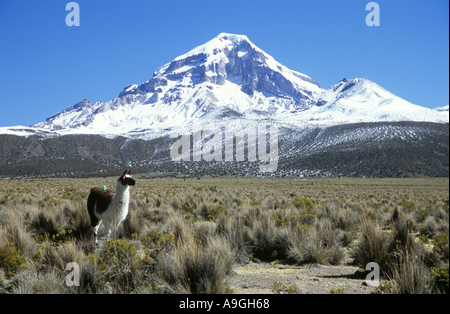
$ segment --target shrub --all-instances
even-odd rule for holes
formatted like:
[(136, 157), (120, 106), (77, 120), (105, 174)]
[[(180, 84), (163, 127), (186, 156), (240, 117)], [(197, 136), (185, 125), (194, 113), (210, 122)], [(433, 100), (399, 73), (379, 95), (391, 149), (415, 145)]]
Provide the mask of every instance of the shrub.
[(299, 289), (297, 285), (293, 284), (294, 285), (289, 285), (287, 288), (287, 293), (290, 294), (300, 294), (302, 293), (300, 289)]
[(155, 229), (152, 229), (142, 236), (140, 240), (142, 244), (147, 250), (152, 249), (160, 250), (164, 249), (168, 249), (173, 246), (175, 236), (173, 235), (175, 234), (166, 234), (162, 232), (159, 228)]
[(432, 290), (433, 292), (449, 294), (449, 268), (448, 266), (446, 267), (438, 268), (433, 271), (430, 277), (432, 284)]
[(212, 206), (210, 210), (210, 214), (206, 217), (210, 220), (215, 221), (218, 216), (222, 214), (227, 214), (228, 212), (228, 210), (221, 204), (218, 205), (220, 206)]
[(298, 286), (294, 284), (292, 285), (286, 286), (286, 285), (282, 283), (277, 281), (273, 281), (271, 289), (274, 294), (280, 294), (284, 293), (291, 294), (300, 294), (301, 292), (298, 287)]
[(331, 294), (344, 294), (345, 290), (344, 288), (335, 288), (337, 289), (332, 288), (330, 291)]
[(444, 262), (448, 262), (449, 260), (449, 235), (444, 233), (440, 233), (442, 234), (438, 234), (434, 239), (435, 244), (433, 248), (433, 252), (435, 252)]
[(142, 260), (137, 255), (137, 249), (134, 243), (121, 239), (115, 240), (112, 239), (108, 240), (106, 248), (100, 253), (99, 264), (101, 272), (104, 278), (112, 283), (118, 291), (128, 293), (135, 290), (139, 284), (138, 279)]
[(308, 210), (312, 210), (314, 207), (316, 203), (317, 202), (313, 199), (306, 199), (308, 198), (302, 199), (296, 198), (294, 201), (294, 206), (297, 208), (305, 208)]
[(20, 254), (18, 250), (13, 243), (8, 242), (0, 247), (0, 268), (2, 268), (7, 276), (12, 276), (18, 271), (26, 267), (26, 263), (24, 258)]
[(405, 201), (407, 200), (403, 201), (401, 205), (402, 205), (403, 209), (408, 212), (413, 211), (416, 209), (416, 203), (412, 201)]
[(273, 281), (271, 291), (275, 294), (280, 294), (284, 291), (287, 290), (287, 286), (282, 283), (277, 281)]
[(293, 228), (294, 227), (311, 226), (314, 222), (316, 215), (312, 214), (306, 214), (296, 215), (292, 214), (288, 215), (282, 212), (277, 212), (272, 215), (272, 219), (273, 219), (277, 227), (284, 227), (288, 226)]
[(182, 205), (182, 211), (186, 214), (191, 214), (191, 215), (195, 213), (196, 208), (196, 204), (195, 203), (185, 202)]

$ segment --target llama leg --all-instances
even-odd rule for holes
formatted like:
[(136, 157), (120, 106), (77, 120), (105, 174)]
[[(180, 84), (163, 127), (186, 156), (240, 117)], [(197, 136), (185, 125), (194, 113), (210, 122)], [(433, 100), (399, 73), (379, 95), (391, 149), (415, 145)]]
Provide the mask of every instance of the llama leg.
[(114, 239), (117, 240), (118, 230), (120, 222), (119, 220), (119, 222), (115, 221), (114, 226), (115, 230), (114, 228)]
[(120, 225), (122, 221), (120, 220), (116, 223), (115, 228), (115, 238), (117, 239), (119, 228)]
[(106, 220), (105, 221), (106, 238), (106, 243), (110, 237), (111, 233), (111, 226), (110, 221)]
[(99, 220), (98, 224), (93, 228), (94, 232), (95, 239), (95, 243), (98, 244), (98, 230), (102, 222), (102, 220)]

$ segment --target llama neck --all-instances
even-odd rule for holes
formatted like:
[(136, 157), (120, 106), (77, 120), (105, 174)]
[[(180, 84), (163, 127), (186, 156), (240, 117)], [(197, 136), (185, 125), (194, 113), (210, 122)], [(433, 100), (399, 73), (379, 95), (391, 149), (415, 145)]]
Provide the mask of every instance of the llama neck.
[(129, 201), (130, 194), (128, 185), (124, 185), (120, 182), (118, 182), (116, 186), (115, 193), (111, 201), (114, 202), (124, 202), (128, 203)]

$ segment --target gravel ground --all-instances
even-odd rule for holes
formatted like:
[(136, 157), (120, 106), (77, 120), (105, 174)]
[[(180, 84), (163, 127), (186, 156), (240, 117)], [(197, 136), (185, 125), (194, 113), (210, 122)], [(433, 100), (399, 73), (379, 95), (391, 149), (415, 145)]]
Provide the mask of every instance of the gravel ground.
[[(279, 282), (286, 286), (297, 285), (299, 293), (314, 294), (329, 294), (331, 289), (343, 288), (345, 294), (367, 294), (373, 291), (374, 287), (367, 286), (364, 279), (355, 279), (353, 275), (360, 268), (351, 266), (325, 266), (321, 265), (307, 266), (295, 266), (272, 263), (257, 263), (251, 262), (248, 264), (235, 267), (229, 279), (230, 287), (238, 294), (268, 294), (273, 293), (272, 289), (274, 281)], [(281, 292), (286, 294), (286, 291)]]

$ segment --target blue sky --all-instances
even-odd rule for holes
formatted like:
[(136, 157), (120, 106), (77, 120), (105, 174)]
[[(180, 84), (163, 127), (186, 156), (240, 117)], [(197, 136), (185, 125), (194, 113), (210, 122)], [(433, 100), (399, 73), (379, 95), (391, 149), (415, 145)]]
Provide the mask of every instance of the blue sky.
[(126, 85), (142, 83), (150, 79), (157, 68), (223, 32), (247, 35), (251, 41), (287, 67), (310, 76), (324, 88), (329, 88), (343, 78), (366, 77), (400, 97), (415, 104), (431, 108), (449, 105), (449, 0), (379, 0), (380, 14), (380, 26), (368, 27), (365, 22), (369, 0), (318, 0), (314, 1), (294, 0), (230, 0), (226, 1), (206, 0), (159, 0), (78, 0), (80, 11), (80, 26), (68, 27), (65, 22), (68, 13), (65, 8), (69, 0), (0, 0), (0, 126), (27, 125), (43, 121), (50, 116), (86, 98), (92, 102), (101, 101), (106, 102), (118, 96)]

